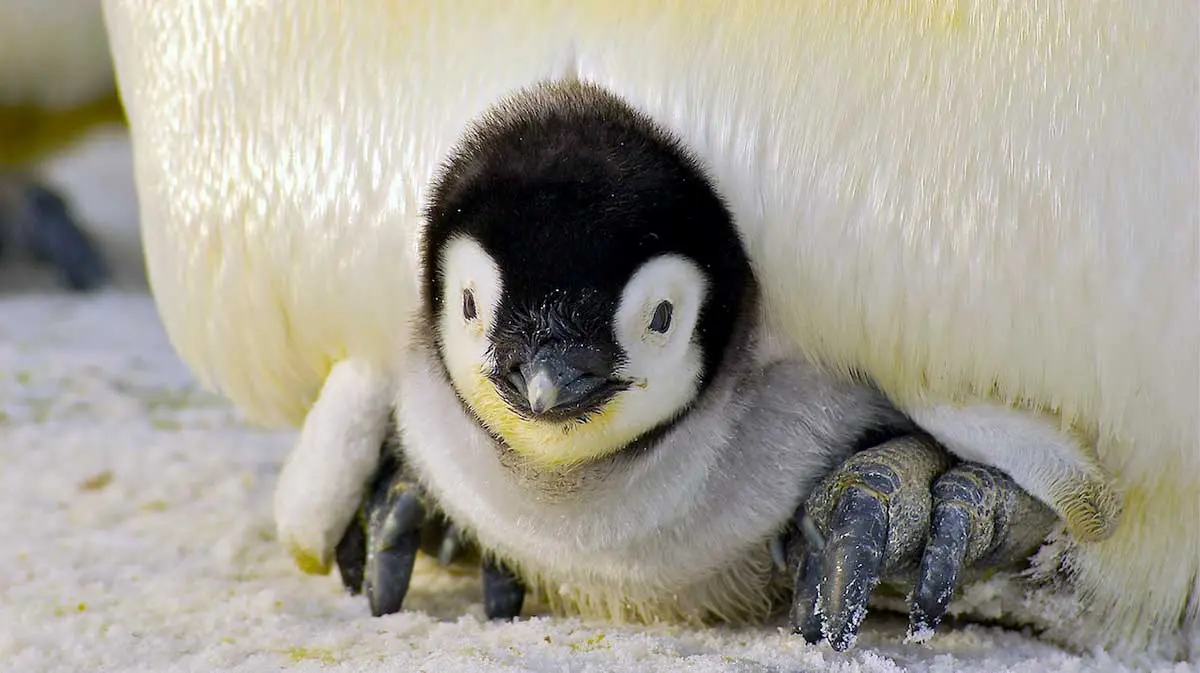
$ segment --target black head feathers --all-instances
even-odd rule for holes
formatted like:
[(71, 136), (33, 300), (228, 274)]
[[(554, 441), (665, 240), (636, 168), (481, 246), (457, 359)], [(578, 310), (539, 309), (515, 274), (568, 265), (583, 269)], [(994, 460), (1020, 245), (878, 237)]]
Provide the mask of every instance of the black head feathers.
[(578, 306), (573, 322), (583, 329), (610, 324), (623, 287), (643, 262), (669, 252), (691, 259), (707, 276), (709, 291), (694, 335), (704, 352), (705, 380), (716, 370), (741, 312), (743, 299), (752, 280), (748, 261), (729, 212), (699, 166), (678, 143), (647, 118), (607, 91), (595, 86), (572, 82), (541, 85), (512, 97), (484, 116), (468, 133), (436, 179), (428, 208), (423, 257), (424, 289), (430, 319), (441, 311), (443, 277), (437, 261), (445, 244), (455, 236), (466, 235), (476, 240), (501, 267), (505, 288), (497, 320), (537, 312), (543, 305), (561, 308), (563, 297)]

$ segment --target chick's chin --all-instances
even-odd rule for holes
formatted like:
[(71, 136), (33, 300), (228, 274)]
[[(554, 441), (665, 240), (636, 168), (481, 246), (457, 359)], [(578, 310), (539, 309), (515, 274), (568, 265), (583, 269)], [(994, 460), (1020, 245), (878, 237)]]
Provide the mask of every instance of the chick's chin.
[(588, 415), (587, 419), (567, 422), (551, 422), (532, 420), (521, 416), (506, 403), (483, 369), (474, 370), (458, 387), (464, 400), (482, 424), (493, 434), (501, 438), (507, 446), (537, 466), (560, 469), (577, 465), (612, 454), (636, 438), (637, 433), (624, 427), (621, 421), (622, 395), (613, 396), (600, 410)]

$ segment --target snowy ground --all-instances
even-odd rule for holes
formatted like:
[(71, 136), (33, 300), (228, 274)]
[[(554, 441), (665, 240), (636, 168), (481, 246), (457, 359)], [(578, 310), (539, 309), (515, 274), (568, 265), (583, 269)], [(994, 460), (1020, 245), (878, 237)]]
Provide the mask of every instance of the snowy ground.
[[(371, 619), (364, 600), (346, 596), (336, 578), (302, 576), (275, 542), (270, 504), (275, 475), (293, 436), (248, 428), (220, 399), (198, 389), (168, 346), (142, 279), (127, 143), (109, 133), (51, 167), (51, 176), (68, 186), (122, 274), (116, 288), (86, 299), (58, 292), (50, 278), (23, 268), (0, 270), (0, 520), (4, 525), (0, 555), (0, 671), (99, 670), (213, 670), (578, 671), (1118, 671), (1124, 668), (1107, 658), (1077, 658), (1013, 632), (974, 626), (940, 636), (927, 646), (902, 644), (903, 623), (873, 617), (857, 649), (845, 655), (809, 645), (777, 629), (693, 631), (669, 627), (627, 628), (540, 616), (504, 626), (480, 622), (479, 592), (473, 577), (450, 577), (426, 565), (416, 576), (407, 614)], [(1164, 664), (1158, 670), (1183, 672), (1189, 667)]]

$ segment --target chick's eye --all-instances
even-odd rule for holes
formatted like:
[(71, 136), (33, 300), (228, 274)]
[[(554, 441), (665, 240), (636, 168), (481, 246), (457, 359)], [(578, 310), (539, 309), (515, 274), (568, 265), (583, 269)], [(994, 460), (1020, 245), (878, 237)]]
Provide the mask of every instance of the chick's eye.
[(462, 295), (462, 308), (464, 320), (474, 320), (477, 316), (477, 310), (473, 292), (468, 289), (464, 289)]
[(661, 334), (667, 332), (671, 325), (673, 310), (672, 304), (668, 301), (662, 301), (656, 307), (649, 325), (650, 330)]

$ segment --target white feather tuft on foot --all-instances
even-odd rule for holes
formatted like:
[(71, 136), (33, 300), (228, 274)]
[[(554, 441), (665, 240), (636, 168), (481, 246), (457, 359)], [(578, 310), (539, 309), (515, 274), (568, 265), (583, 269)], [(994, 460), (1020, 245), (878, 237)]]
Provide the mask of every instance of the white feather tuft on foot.
[(275, 493), (275, 514), (278, 537), (303, 572), (324, 575), (329, 572), (335, 547), (359, 505), (368, 481), (378, 465), (381, 445), (386, 432), (392, 397), (390, 380), (379, 375), (363, 362), (347, 359), (335, 365), (324, 383), (319, 398), (308, 413), (299, 438), (281, 471)]

